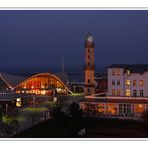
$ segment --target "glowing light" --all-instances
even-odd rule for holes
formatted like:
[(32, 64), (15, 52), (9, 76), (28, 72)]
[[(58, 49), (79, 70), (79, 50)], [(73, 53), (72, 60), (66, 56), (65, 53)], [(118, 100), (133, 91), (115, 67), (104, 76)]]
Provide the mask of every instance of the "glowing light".
[(54, 97), (53, 100), (53, 102), (57, 102), (57, 97)]
[(126, 80), (126, 82), (125, 82), (128, 87), (130, 84), (130, 80)]
[(61, 92), (63, 90), (60, 88), (55, 89), (58, 91), (56, 92)]
[(16, 107), (21, 107), (22, 105), (21, 98), (17, 98), (16, 101)]
[(129, 96), (130, 96), (130, 90), (128, 90), (130, 89), (126, 90), (126, 94), (124, 95)]
[(41, 92), (42, 95), (45, 95), (46, 93), (45, 89), (44, 91), (43, 89)]
[(45, 88), (44, 85), (41, 85), (41, 88)]
[(130, 75), (130, 70), (127, 70), (127, 75)]
[(142, 106), (140, 103), (139, 107), (141, 108)]

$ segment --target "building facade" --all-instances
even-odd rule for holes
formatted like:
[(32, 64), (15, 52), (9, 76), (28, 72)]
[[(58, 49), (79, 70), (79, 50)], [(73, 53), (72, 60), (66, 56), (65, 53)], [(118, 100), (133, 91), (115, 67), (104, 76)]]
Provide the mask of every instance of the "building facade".
[(138, 119), (142, 117), (144, 112), (146, 112), (148, 109), (148, 100), (142, 100), (144, 99), (138, 100), (133, 99), (129, 100), (125, 99), (121, 99), (99, 98), (95, 98), (97, 99), (91, 98), (93, 99), (88, 98), (83, 101), (80, 102), (80, 108), (86, 113), (88, 113), (92, 116), (99, 117), (103, 116), (102, 117), (106, 116), (111, 117), (121, 118), (119, 117), (130, 118), (134, 118)]
[(105, 74), (101, 74), (103, 75), (96, 76), (95, 79), (95, 90), (96, 94), (102, 93), (106, 93), (108, 89), (107, 90), (108, 86), (107, 75)]
[(29, 94), (44, 95), (51, 96), (52, 94), (56, 92), (60, 94), (67, 94), (69, 90), (68, 89), (66, 85), (66, 82), (64, 82), (64, 77), (63, 80), (59, 78), (64, 76), (59, 76), (49, 73), (40, 73), (26, 78), (24, 77), (17, 76), (6, 74), (0, 74), (0, 84), (1, 84), (0, 88), (4, 90), (12, 90), (16, 92), (17, 93), (24, 93)]
[(95, 86), (94, 73), (95, 69), (94, 60), (94, 50), (95, 44), (94, 44), (92, 35), (89, 33), (86, 38), (85, 41), (85, 45), (84, 43), (85, 49), (85, 67), (84, 65), (85, 71), (85, 79), (84, 90), (84, 94), (87, 95), (94, 94), (95, 92)]
[(143, 113), (147, 111), (148, 111), (148, 65), (137, 65), (117, 64), (113, 64), (108, 67), (108, 74), (107, 72), (108, 78), (108, 91), (105, 97), (99, 97), (94, 95), (90, 96), (86, 96), (84, 100), (80, 102), (80, 107), (85, 113), (89, 112), (94, 116), (111, 116), (120, 118), (121, 117), (134, 118), (139, 118), (143, 117)]
[(114, 64), (108, 67), (108, 96), (112, 96), (133, 97), (138, 97), (142, 98), (144, 97), (148, 97), (148, 65), (130, 65), (118, 64)]

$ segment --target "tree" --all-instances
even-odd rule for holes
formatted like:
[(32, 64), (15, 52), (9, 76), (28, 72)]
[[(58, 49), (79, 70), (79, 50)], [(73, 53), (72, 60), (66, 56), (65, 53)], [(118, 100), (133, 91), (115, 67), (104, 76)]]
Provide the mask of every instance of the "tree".
[[(44, 103), (45, 108), (46, 107), (49, 114), (49, 116), (53, 117), (51, 116), (53, 116), (53, 111), (60, 105), (56, 102), (48, 101)], [(46, 114), (45, 117), (46, 119)]]
[(74, 102), (68, 107), (68, 111), (70, 115), (73, 119), (78, 119), (82, 117), (82, 114), (83, 112), (80, 108), (78, 103)]
[(0, 125), (1, 129), (0, 129), (2, 134), (6, 136), (7, 135), (12, 135), (16, 134), (19, 128), (20, 127), (18, 118), (11, 116), (4, 115), (3, 117), (2, 115), (1, 126)]

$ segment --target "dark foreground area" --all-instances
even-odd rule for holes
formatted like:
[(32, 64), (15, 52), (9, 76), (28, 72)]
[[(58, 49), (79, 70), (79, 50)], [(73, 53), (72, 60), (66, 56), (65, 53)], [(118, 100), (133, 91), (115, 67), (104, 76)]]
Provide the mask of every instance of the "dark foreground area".
[[(129, 120), (109, 119), (104, 119), (84, 118), (76, 119), (65, 117), (60, 118), (62, 119), (52, 119), (48, 120), (45, 122), (28, 129), (14, 136), (16, 138), (144, 138), (148, 137), (147, 131), (145, 127), (144, 123), (137, 121)], [(86, 133), (83, 135), (79, 135), (78, 132), (82, 129), (86, 129)]]

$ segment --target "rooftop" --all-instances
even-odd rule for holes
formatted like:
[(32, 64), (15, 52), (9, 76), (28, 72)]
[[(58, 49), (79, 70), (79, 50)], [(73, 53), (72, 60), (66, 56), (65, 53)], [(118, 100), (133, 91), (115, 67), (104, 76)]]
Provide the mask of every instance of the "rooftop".
[[(34, 76), (35, 75), (30, 76), (30, 75), (27, 77), (25, 77), (17, 75), (13, 75), (5, 73), (0, 73), (0, 86), (2, 86), (2, 84), (5, 84), (9, 87), (15, 87), (16, 86), (27, 79), (28, 78), (30, 78)], [(64, 72), (59, 72), (61, 73), (52, 74), (54, 75), (61, 79), (64, 84), (66, 85), (68, 80), (68, 77), (66, 73)], [(43, 74), (41, 73), (40, 73), (38, 74)], [(51, 74), (50, 72), (49, 74)]]
[(129, 70), (134, 73), (143, 73), (147, 71), (148, 71), (148, 64), (113, 64), (107, 67), (108, 68), (122, 68), (126, 70), (128, 69)]

